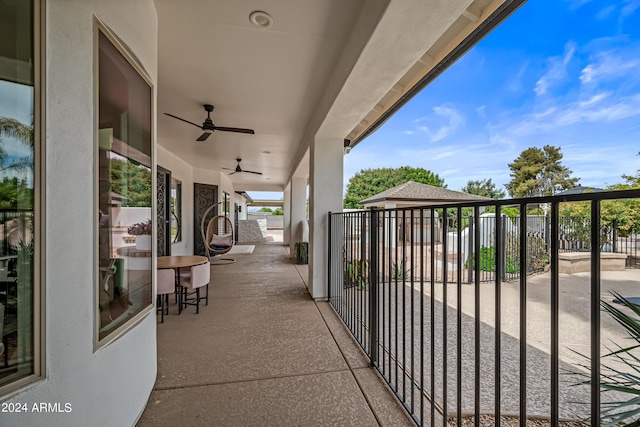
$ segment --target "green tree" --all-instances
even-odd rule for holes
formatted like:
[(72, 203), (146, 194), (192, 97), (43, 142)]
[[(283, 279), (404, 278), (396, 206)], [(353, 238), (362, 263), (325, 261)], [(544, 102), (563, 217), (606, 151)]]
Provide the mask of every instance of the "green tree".
[(263, 212), (272, 213), (273, 212), (271, 208), (267, 207), (263, 207), (259, 210), (259, 212)]
[(147, 167), (125, 160), (115, 159), (111, 159), (111, 177), (112, 191), (127, 198), (121, 205), (131, 207), (147, 207), (151, 206), (151, 192), (152, 188), (151, 173)]
[(15, 177), (12, 178), (4, 177), (0, 184), (0, 209), (31, 209), (33, 206), (33, 189), (27, 187), (26, 180), (20, 180)]
[(511, 197), (524, 197), (547, 196), (552, 195), (559, 191), (575, 187), (580, 178), (571, 178), (572, 171), (561, 164), (562, 154), (559, 147), (546, 145), (542, 148), (532, 147), (522, 151), (518, 158), (508, 165), (511, 170), (512, 180), (505, 186)]
[(410, 181), (446, 188), (444, 184), (444, 180), (437, 175), (426, 169), (407, 166), (397, 168), (364, 169), (355, 174), (349, 181), (344, 200), (344, 208), (359, 208), (359, 202), (383, 191), (404, 183)]
[[(21, 157), (10, 159), (5, 149), (4, 142), (0, 138), (0, 170), (11, 175), (20, 174), (24, 176), (33, 174), (33, 159), (34, 137), (33, 125), (27, 125), (19, 121), (12, 118), (0, 117), (0, 137), (7, 137), (15, 139), (23, 145), (28, 148), (28, 154)], [(5, 174), (0, 185), (0, 207), (4, 209), (29, 209), (33, 207), (33, 188), (28, 188), (26, 179), (11, 178)]]
[(505, 192), (497, 189), (495, 183), (493, 183), (491, 178), (488, 179), (478, 180), (469, 180), (466, 186), (460, 190), (466, 193), (471, 194), (487, 197), (495, 199), (500, 199), (505, 197)]
[[(625, 179), (626, 183), (620, 184), (613, 186), (615, 190), (616, 189), (622, 190), (623, 189), (636, 189), (640, 188), (640, 170), (639, 168), (635, 176), (627, 175), (622, 175), (622, 178)], [(637, 155), (640, 156), (640, 151)]]
[[(601, 207), (601, 226), (603, 230), (609, 230), (615, 222), (617, 229), (618, 235), (622, 237), (626, 237), (630, 235), (640, 233), (640, 200), (636, 199), (623, 199), (619, 200), (603, 200), (600, 205)], [(575, 202), (571, 203), (561, 203), (559, 212), (561, 217), (568, 217), (573, 219), (575, 224), (583, 224), (583, 228), (582, 233), (588, 236), (590, 232), (589, 228), (591, 212), (591, 204), (588, 202)], [(621, 177), (627, 182), (612, 185), (606, 188), (607, 191), (637, 189), (640, 188), (640, 168), (635, 176), (625, 175)], [(606, 233), (602, 238), (606, 238)]]
[(4, 144), (0, 144), (0, 164), (2, 169), (7, 170), (15, 170), (21, 172), (30, 172), (33, 168), (34, 131), (33, 125), (27, 125), (13, 118), (0, 117), (0, 137), (4, 136), (14, 138), (30, 149), (28, 155), (15, 159), (7, 164), (7, 154), (4, 148)]
[(283, 210), (281, 208), (277, 208), (271, 213), (275, 216), (283, 216), (284, 214)]

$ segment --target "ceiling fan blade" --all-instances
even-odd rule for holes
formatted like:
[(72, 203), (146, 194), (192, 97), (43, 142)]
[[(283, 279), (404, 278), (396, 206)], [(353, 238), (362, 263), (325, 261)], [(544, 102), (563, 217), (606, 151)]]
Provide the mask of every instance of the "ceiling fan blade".
[(262, 173), (260, 172), (251, 171), (247, 170), (243, 170), (242, 172), (255, 174), (260, 175), (262, 175)]
[(235, 170), (235, 169), (223, 167), (221, 167), (221, 169), (228, 170), (236, 171)]
[(195, 140), (198, 141), (203, 141), (207, 139), (212, 133), (213, 132), (204, 132), (200, 137)]
[(202, 129), (202, 125), (199, 125), (192, 122), (179, 117), (169, 113), (163, 113), (166, 115), (171, 117), (182, 121), (195, 126), (201, 129)]
[(237, 171), (235, 171), (229, 174), (227, 175), (232, 175), (237, 173)]
[(223, 127), (221, 127), (215, 126), (215, 130), (230, 132), (242, 133), (249, 134), (255, 134), (254, 130), (250, 129), (241, 128)]

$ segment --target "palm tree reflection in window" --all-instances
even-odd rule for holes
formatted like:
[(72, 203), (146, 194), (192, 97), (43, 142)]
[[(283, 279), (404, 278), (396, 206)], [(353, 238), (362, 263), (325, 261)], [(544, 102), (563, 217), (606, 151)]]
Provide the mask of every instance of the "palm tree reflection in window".
[(14, 331), (5, 337), (7, 344), (7, 362), (5, 367), (12, 373), (16, 368), (19, 372), (30, 373), (33, 369), (33, 302), (34, 242), (33, 238), (34, 222), (33, 210), (34, 204), (34, 130), (32, 117), (31, 124), (27, 125), (16, 119), (7, 117), (0, 117), (0, 200), (0, 270), (1, 274), (0, 281), (4, 291), (5, 325), (14, 325), (7, 328)]

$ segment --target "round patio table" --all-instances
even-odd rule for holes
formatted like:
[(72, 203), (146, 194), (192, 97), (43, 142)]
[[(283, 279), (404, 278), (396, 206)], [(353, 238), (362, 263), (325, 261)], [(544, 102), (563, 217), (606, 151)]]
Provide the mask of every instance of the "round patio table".
[[(157, 269), (176, 269), (176, 289), (179, 289), (180, 285), (180, 268), (190, 267), (201, 264), (207, 263), (209, 262), (208, 258), (204, 256), (184, 255), (178, 255), (174, 256), (163, 256), (157, 257)], [(178, 313), (181, 314), (182, 308), (182, 292), (178, 292)]]
[(184, 267), (189, 267), (201, 264), (208, 262), (208, 258), (204, 256), (184, 255), (178, 255), (174, 256), (163, 256), (157, 257), (157, 269), (178, 269)]

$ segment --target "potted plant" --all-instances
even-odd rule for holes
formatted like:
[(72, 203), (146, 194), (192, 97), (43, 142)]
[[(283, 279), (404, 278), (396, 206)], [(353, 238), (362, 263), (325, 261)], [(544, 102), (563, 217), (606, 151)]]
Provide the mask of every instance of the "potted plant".
[(308, 264), (308, 242), (299, 242), (294, 244), (294, 249), (296, 264), (301, 265)]
[(131, 225), (128, 229), (128, 233), (131, 235), (136, 236), (136, 249), (141, 250), (151, 250), (151, 240), (152, 226), (152, 222), (150, 219), (145, 222), (142, 222)]

